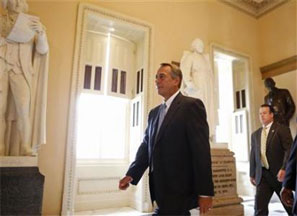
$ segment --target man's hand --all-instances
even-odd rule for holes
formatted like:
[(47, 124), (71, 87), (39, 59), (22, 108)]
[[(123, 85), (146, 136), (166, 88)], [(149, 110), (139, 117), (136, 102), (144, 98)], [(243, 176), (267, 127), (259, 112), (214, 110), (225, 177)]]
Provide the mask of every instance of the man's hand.
[(250, 176), (250, 181), (252, 185), (256, 186), (256, 182), (255, 178), (251, 177)]
[(200, 196), (198, 198), (198, 203), (200, 210), (200, 214), (203, 214), (209, 211), (210, 208), (212, 208), (212, 197), (208, 197)]
[(283, 203), (287, 206), (291, 207), (293, 206), (293, 202), (294, 202), (292, 190), (288, 189), (283, 187), (280, 193), (281, 199)]
[(281, 169), (280, 169), (277, 175), (277, 178), (279, 182), (283, 182), (285, 177), (285, 170)]
[(133, 180), (132, 177), (128, 176), (126, 176), (120, 180), (119, 183), (119, 189), (122, 190), (126, 190), (129, 186), (130, 182)]

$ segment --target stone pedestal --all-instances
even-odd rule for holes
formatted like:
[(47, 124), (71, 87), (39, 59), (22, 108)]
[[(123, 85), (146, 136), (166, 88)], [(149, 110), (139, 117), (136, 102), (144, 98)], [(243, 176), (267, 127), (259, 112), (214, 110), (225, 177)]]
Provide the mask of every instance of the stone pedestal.
[(44, 180), (44, 176), (40, 174), (37, 164), (37, 157), (0, 157), (0, 183), (1, 187), (0, 204), (0, 215), (41, 215), (42, 207), (43, 190)]
[(244, 209), (241, 203), (243, 200), (237, 195), (236, 180), (236, 171), (234, 153), (227, 149), (211, 149), (212, 161), (212, 167), (215, 195), (213, 202), (213, 209), (206, 215), (229, 215), (227, 216), (235, 215), (237, 216), (244, 215)]

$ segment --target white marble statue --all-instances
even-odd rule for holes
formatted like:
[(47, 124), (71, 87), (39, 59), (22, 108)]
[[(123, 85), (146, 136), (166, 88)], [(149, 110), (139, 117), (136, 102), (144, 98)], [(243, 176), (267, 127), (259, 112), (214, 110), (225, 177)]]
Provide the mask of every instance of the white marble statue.
[(28, 6), (25, 0), (0, 0), (4, 13), (0, 18), (0, 115), (0, 156), (35, 156), (40, 145), (45, 143), (45, 128), (47, 84), (48, 60), (48, 55), (49, 49), (47, 39), (44, 28), (37, 17), (27, 14)]
[(198, 98), (202, 100), (205, 106), (207, 114), (207, 119), (209, 124), (210, 132), (210, 139), (212, 142), (215, 134), (216, 112), (214, 105), (214, 78), (209, 59), (208, 55), (204, 53), (204, 44), (202, 40), (197, 38), (191, 43), (191, 51), (184, 51), (184, 53), (181, 60), (180, 67), (183, 73), (183, 81), (182, 92), (186, 95), (191, 97)]

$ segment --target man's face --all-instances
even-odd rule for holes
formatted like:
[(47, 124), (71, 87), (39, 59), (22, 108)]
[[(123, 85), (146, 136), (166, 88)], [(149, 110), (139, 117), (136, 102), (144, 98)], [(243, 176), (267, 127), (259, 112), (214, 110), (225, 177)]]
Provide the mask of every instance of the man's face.
[(267, 125), (273, 121), (273, 116), (275, 115), (271, 112), (270, 111), (269, 107), (260, 107), (259, 111), (259, 115), (260, 121), (262, 124), (266, 126)]
[(179, 89), (178, 84), (179, 86), (179, 78), (172, 78), (171, 73), (171, 68), (168, 66), (164, 66), (160, 67), (156, 75), (155, 83), (158, 91), (158, 94), (164, 97), (165, 101), (166, 100), (171, 96)]

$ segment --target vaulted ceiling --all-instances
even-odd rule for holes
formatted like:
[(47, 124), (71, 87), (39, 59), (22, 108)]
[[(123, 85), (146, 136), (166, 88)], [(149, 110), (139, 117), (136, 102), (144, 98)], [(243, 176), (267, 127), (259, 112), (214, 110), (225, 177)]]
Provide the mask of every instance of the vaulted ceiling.
[(221, 0), (221, 1), (230, 5), (257, 18), (270, 11), (274, 9), (284, 3), (290, 0)]

